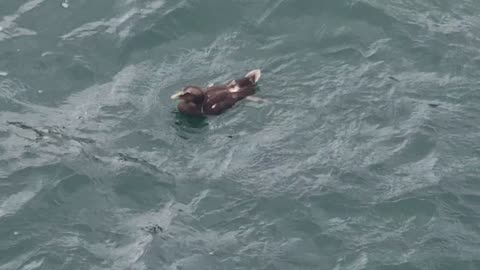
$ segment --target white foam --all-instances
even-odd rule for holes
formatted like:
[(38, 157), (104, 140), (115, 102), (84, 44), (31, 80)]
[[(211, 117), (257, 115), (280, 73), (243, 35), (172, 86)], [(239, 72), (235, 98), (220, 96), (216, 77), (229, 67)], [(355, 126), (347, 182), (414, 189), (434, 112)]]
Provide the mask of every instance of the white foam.
[(35, 195), (37, 191), (27, 190), (12, 195), (3, 201), (0, 205), (0, 218), (4, 216), (9, 215), (16, 212), (17, 211), (26, 203), (32, 199)]

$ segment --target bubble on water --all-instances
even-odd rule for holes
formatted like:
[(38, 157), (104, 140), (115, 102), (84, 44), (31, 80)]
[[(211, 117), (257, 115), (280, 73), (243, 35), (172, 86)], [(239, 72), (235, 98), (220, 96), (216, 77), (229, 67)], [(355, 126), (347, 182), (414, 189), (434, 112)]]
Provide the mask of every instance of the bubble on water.
[(68, 2), (66, 1), (61, 4), (63, 8), (68, 8), (69, 6)]
[(13, 234), (16, 235), (18, 235), (20, 233), (16, 231), (15, 230)]

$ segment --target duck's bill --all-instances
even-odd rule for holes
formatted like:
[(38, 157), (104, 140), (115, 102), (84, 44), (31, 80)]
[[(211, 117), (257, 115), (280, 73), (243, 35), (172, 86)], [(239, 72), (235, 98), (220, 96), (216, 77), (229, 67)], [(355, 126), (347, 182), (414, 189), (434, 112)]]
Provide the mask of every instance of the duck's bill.
[(181, 97), (183, 94), (184, 96), (184, 92), (182, 91), (179, 92), (171, 96), (171, 99), (177, 99)]

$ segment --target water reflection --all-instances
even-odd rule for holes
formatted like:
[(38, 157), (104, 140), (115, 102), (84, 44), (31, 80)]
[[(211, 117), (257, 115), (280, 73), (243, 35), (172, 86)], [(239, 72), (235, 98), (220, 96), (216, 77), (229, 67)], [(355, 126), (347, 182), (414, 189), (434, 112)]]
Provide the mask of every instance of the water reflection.
[(201, 116), (195, 116), (187, 115), (177, 111), (173, 112), (175, 118), (174, 127), (176, 130), (178, 136), (184, 139), (189, 139), (189, 134), (198, 134), (206, 130), (208, 126), (207, 117)]

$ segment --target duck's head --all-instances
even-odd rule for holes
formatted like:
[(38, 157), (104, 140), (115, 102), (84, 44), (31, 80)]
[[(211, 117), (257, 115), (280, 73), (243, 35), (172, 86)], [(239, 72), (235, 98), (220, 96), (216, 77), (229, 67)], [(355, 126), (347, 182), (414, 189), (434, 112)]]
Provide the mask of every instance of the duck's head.
[(180, 99), (186, 102), (192, 102), (196, 104), (202, 104), (204, 99), (204, 94), (203, 90), (199, 87), (193, 86), (187, 86), (181, 91), (171, 96), (171, 99)]

